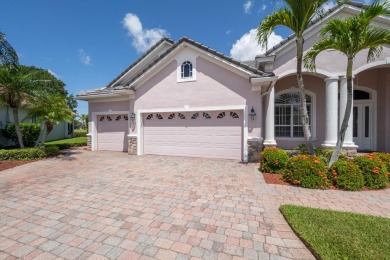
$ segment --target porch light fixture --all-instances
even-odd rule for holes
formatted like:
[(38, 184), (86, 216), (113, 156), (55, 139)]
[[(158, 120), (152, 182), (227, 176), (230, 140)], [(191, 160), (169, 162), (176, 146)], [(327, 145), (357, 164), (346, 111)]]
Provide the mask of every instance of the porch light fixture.
[(249, 115), (253, 121), (254, 119), (255, 121), (256, 113), (253, 107), (252, 108), (250, 111)]

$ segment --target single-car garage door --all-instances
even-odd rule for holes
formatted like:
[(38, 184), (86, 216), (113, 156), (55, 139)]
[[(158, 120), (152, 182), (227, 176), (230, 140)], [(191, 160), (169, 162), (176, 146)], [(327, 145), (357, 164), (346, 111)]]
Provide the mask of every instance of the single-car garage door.
[(122, 151), (128, 151), (128, 115), (122, 114), (120, 115), (104, 115), (98, 116), (97, 125), (97, 150)]
[(243, 124), (242, 111), (228, 111), (206, 112), (160, 113), (143, 114), (144, 132), (144, 154), (170, 155), (179, 156), (208, 157), (214, 158), (241, 159), (242, 151), (242, 128)]

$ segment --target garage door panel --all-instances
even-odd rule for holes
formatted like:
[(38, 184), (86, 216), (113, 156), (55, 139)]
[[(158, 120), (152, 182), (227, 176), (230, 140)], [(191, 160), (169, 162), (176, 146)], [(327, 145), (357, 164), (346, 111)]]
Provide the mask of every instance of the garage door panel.
[(203, 117), (203, 112), (199, 112), (199, 117), (196, 119), (190, 119), (194, 113), (183, 113), (187, 119), (180, 119), (178, 113), (174, 113), (175, 115), (174, 119), (167, 119), (171, 113), (162, 114), (163, 120), (157, 120), (156, 114), (153, 115), (152, 120), (146, 120), (147, 115), (144, 116), (144, 154), (151, 154), (204, 157), (241, 159), (242, 149), (242, 127), (243, 123), (241, 113), (242, 112), (236, 111), (240, 118), (233, 118), (229, 116), (231, 112), (225, 111), (225, 118), (216, 118), (220, 112), (205, 112), (212, 116), (210, 120)]
[(97, 127), (97, 150), (122, 151), (128, 151), (128, 137), (127, 139), (128, 131), (128, 122), (125, 118), (125, 115), (104, 115), (98, 116)]

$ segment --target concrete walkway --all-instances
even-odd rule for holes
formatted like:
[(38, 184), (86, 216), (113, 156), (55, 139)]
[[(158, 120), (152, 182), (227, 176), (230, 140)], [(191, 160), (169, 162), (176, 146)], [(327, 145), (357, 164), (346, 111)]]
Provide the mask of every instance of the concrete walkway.
[(322, 191), (275, 185), (267, 185), (254, 164), (244, 164), (229, 160), (152, 156), (131, 157), (123, 153), (107, 152), (92, 152), (73, 150), (63, 157), (40, 161), (0, 172), (0, 259), (150, 259), (286, 259), (290, 258), (313, 259), (311, 254), (292, 231), (278, 210), (280, 204), (294, 204), (379, 215), (390, 217), (390, 190), (362, 192)]

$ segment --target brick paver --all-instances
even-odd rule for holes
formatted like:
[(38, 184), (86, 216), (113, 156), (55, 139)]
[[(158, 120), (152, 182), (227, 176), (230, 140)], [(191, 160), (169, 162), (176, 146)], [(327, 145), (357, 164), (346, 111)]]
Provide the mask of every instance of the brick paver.
[(106, 152), (91, 152), (80, 150), (71, 150), (61, 157), (39, 161), (4, 171), (0, 173), (0, 258), (52, 259), (57, 258), (76, 259), (283, 259), (290, 258), (313, 259), (312, 255), (292, 231), (279, 211), (280, 204), (292, 204), (390, 217), (390, 190), (355, 192), (313, 190), (279, 185), (266, 185), (255, 164), (244, 164), (230, 160), (153, 156), (129, 156), (124, 153)]

